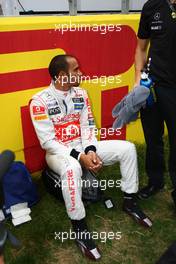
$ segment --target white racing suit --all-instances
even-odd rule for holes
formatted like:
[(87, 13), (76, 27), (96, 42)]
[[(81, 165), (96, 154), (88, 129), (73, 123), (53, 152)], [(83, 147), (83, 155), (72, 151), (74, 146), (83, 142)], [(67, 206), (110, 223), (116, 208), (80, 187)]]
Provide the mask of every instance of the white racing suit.
[(32, 99), (30, 106), (30, 111), (33, 124), (42, 148), (46, 150), (46, 160), (49, 167), (58, 174), (59, 174), (63, 183), (62, 191), (68, 215), (73, 220), (80, 220), (85, 217), (85, 209), (81, 197), (82, 193), (81, 184), (82, 169), (79, 161), (80, 153), (88, 153), (89, 150), (95, 151), (102, 161), (104, 165), (110, 165), (120, 161), (120, 168), (122, 177), (121, 182), (121, 188), (123, 192), (129, 193), (136, 193), (138, 189), (138, 175), (136, 150), (134, 144), (126, 141), (118, 140), (111, 140), (97, 141), (94, 131), (95, 131), (94, 121), (88, 97), (86, 91), (78, 87), (71, 88), (67, 93), (56, 89), (52, 83), (48, 88), (36, 94)]

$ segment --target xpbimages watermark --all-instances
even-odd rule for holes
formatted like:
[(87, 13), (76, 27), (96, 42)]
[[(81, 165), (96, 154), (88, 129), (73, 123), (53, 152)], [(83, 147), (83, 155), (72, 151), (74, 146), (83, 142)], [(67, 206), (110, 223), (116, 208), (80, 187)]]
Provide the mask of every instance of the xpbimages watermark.
[(71, 22), (71, 20), (67, 23), (59, 24), (55, 24), (55, 31), (61, 32), (62, 36), (65, 32), (71, 31), (70, 32), (80, 31), (81, 32), (90, 32), (88, 31), (98, 32), (102, 35), (106, 35), (109, 32), (121, 32), (122, 29), (121, 24), (115, 24), (117, 25), (111, 24), (88, 24), (90, 23), (84, 24), (76, 24)]
[[(111, 179), (105, 180), (107, 179), (100, 179), (98, 182), (96, 179), (91, 181), (91, 183), (89, 180), (81, 179), (82, 180), (77, 182), (74, 184), (78, 187), (90, 188), (92, 186), (93, 188), (97, 188), (100, 187), (100, 189), (104, 191), (105, 190), (108, 188), (121, 188), (121, 180), (119, 179), (115, 180)], [(65, 188), (69, 188), (70, 186), (70, 182), (66, 179), (67, 180), (62, 180), (59, 178), (57, 179), (55, 179), (55, 188), (58, 187), (63, 189)]]
[[(113, 129), (115, 128), (96, 128), (94, 122), (94, 120), (91, 120), (91, 124), (89, 120), (89, 126), (91, 126), (91, 129), (90, 127), (86, 128), (79, 127), (75, 125), (72, 125), (65, 128), (60, 127), (56, 129), (56, 132), (59, 137), (63, 140), (64, 140), (64, 142), (66, 137), (68, 139), (70, 136), (70, 139), (74, 137), (76, 137), (80, 135), (87, 136), (87, 137), (93, 135), (97, 137), (98, 136), (100, 136), (101, 139), (106, 139), (108, 135), (109, 136), (116, 136), (116, 137), (120, 136), (122, 132), (121, 131), (119, 128)], [(91, 114), (89, 118), (93, 118)]]
[(66, 75), (68, 76), (60, 76), (56, 77), (55, 75), (54, 82), (56, 83), (58, 82), (62, 84), (63, 85), (68, 83), (73, 84), (77, 82), (79, 83), (83, 82), (96, 84), (100, 84), (102, 86), (106, 86), (108, 84), (116, 84), (116, 85), (121, 83), (122, 82), (121, 75), (113, 76), (99, 76), (94, 75), (91, 77), (87, 75), (88, 76), (82, 75), (84, 76), (75, 76), (71, 74)]
[(120, 240), (122, 237), (122, 233), (120, 232), (94, 232), (96, 231), (90, 232), (79, 232), (77, 233), (73, 231), (70, 228), (69, 232), (55, 232), (55, 240), (61, 240), (62, 244), (65, 240), (71, 239), (69, 240), (73, 240), (77, 239), (81, 240), (87, 238), (85, 239), (89, 239), (91, 238), (95, 240), (100, 240), (102, 244), (107, 242), (107, 240)]

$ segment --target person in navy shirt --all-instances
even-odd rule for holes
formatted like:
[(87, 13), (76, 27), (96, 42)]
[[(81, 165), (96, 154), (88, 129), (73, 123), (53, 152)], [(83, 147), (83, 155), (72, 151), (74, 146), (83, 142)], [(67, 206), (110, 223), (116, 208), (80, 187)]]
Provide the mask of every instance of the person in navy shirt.
[(138, 42), (135, 57), (135, 84), (140, 84), (141, 70), (145, 67), (148, 62), (149, 58), (151, 58), (149, 73), (154, 82), (154, 89), (156, 96), (156, 102), (151, 106), (141, 110), (141, 120), (147, 147), (146, 152), (146, 170), (148, 177), (148, 185), (141, 189), (138, 193), (138, 198), (147, 198), (164, 188), (164, 173), (165, 169), (163, 136), (164, 134), (164, 123), (165, 121), (168, 131), (170, 156), (168, 164), (169, 172), (173, 186), (172, 197), (176, 205), (176, 0), (148, 0), (144, 5), (142, 10), (138, 33)]

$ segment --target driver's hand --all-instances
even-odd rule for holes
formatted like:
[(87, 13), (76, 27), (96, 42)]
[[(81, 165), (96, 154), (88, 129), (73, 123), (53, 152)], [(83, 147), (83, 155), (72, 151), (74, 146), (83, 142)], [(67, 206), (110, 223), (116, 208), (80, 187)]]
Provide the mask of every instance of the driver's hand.
[(86, 156), (86, 154), (81, 154), (80, 159), (80, 163), (87, 169), (95, 173), (97, 173), (102, 167), (102, 162), (98, 155), (94, 152), (93, 151), (89, 151)]

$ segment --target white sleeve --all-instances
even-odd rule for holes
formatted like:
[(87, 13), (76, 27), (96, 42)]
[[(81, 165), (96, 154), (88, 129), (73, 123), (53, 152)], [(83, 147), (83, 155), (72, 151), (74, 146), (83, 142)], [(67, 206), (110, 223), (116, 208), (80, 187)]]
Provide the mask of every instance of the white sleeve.
[(94, 119), (91, 108), (89, 99), (86, 91), (84, 89), (84, 99), (85, 103), (83, 108), (81, 112), (80, 120), (81, 134), (82, 143), (84, 150), (87, 148), (89, 148), (91, 146), (97, 147), (97, 139), (95, 135), (95, 128), (96, 130)]
[(72, 148), (65, 146), (62, 142), (58, 142), (55, 137), (55, 132), (54, 127), (52, 122), (49, 118), (47, 110), (45, 105), (42, 104), (39, 100), (35, 99), (33, 99), (30, 104), (30, 113), (31, 117), (36, 133), (41, 145), (41, 147), (51, 154), (59, 154), (63, 155), (64, 154), (69, 155), (72, 150)]

